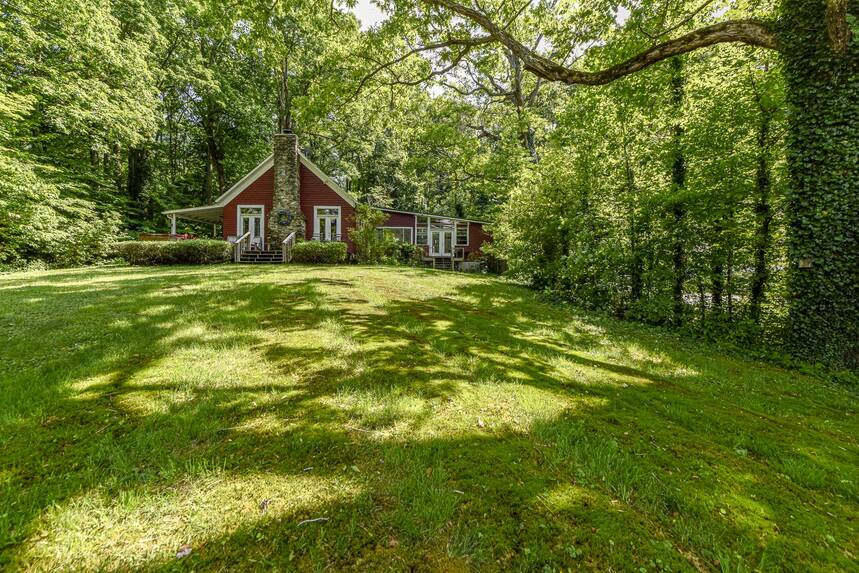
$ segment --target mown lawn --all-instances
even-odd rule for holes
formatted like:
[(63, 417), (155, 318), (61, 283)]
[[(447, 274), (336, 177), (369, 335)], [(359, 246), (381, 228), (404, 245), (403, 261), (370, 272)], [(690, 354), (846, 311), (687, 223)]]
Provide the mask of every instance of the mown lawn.
[(528, 291), (491, 278), (409, 269), (221, 266), (204, 268), (112, 268), (0, 276), (0, 381), (0, 567), (18, 570), (430, 570), (549, 571), (586, 569), (602, 571), (846, 571), (859, 569), (859, 401), (850, 391), (760, 363), (726, 356), (657, 330), (583, 315), (541, 301)]

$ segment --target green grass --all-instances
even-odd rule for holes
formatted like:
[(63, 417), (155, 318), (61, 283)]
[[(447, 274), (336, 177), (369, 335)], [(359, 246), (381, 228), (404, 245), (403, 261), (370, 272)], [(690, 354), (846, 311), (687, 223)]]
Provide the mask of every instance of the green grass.
[[(762, 363), (742, 360), (660, 331), (586, 315), (541, 301), (530, 292), (496, 279), (413, 269), (219, 266), (190, 268), (113, 268), (16, 274), (0, 277), (0, 325), (5, 331), (0, 362), (0, 567), (18, 570), (427, 570), (550, 571), (587, 569), (601, 571), (859, 571), (859, 400), (847, 390)], [(176, 558), (182, 547), (191, 546), (190, 556)]]

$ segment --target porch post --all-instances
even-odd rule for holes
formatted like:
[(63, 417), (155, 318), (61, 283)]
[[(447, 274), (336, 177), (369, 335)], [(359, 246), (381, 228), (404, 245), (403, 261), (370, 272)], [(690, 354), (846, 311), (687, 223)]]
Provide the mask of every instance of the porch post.
[(176, 214), (174, 213), (175, 214), (171, 214), (171, 233), (172, 235), (176, 235)]

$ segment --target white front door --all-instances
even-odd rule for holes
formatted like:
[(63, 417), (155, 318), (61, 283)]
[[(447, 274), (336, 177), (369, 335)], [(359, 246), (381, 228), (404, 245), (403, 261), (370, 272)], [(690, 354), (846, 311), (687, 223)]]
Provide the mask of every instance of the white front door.
[(264, 239), (263, 208), (256, 206), (251, 207), (243, 206), (239, 206), (239, 225), (238, 232), (239, 238), (246, 233), (250, 232), (249, 244), (257, 248), (262, 248)]
[(453, 243), (453, 230), (431, 230), (430, 255), (433, 256), (451, 256)]
[(315, 222), (314, 240), (323, 241), (341, 241), (340, 217), (340, 207), (332, 207), (316, 206), (315, 211), (316, 224)]

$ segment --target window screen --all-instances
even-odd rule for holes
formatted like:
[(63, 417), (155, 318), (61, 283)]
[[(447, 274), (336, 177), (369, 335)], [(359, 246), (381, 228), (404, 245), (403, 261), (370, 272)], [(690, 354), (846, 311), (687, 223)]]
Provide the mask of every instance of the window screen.
[(408, 243), (412, 243), (412, 229), (403, 227), (377, 227), (377, 232), (380, 237), (385, 234), (392, 236), (397, 240), (401, 242)]

